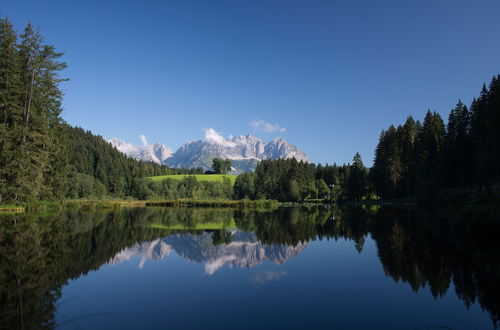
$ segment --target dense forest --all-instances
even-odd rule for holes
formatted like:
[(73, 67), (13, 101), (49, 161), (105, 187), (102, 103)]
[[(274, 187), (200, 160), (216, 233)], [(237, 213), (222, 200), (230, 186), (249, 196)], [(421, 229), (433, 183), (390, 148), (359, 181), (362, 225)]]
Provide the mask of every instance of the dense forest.
[(281, 201), (289, 201), (293, 202), (318, 199), (335, 200), (361, 199), (367, 195), (366, 184), (368, 172), (362, 162), (360, 154), (356, 154), (352, 165), (316, 165), (312, 163), (300, 162), (294, 159), (263, 160), (258, 164), (254, 173), (245, 173), (238, 176), (234, 186), (235, 198), (240, 199), (244, 198), (255, 199), (275, 199)]
[(0, 203), (10, 203), (27, 202), (35, 200), (59, 200), (65, 198), (78, 198), (101, 197), (107, 195), (120, 197), (137, 195), (137, 191), (140, 187), (140, 178), (154, 175), (200, 173), (199, 169), (186, 170), (180, 169), (172, 169), (150, 162), (138, 162), (119, 152), (102, 138), (80, 128), (73, 127), (64, 122), (61, 117), (62, 108), (61, 104), (63, 94), (58, 85), (65, 80), (58, 75), (67, 66), (58, 59), (62, 56), (53, 46), (44, 44), (42, 36), (31, 24), (27, 25), (22, 34), (18, 36), (9, 19), (1, 18), (0, 24)]
[(100, 136), (95, 136), (90, 132), (64, 124), (63, 127), (64, 137), (62, 141), (65, 147), (66, 155), (66, 160), (69, 165), (67, 189), (62, 192), (69, 198), (82, 198), (110, 196), (120, 197), (140, 195), (143, 184), (143, 179), (150, 176), (177, 174), (193, 174), (200, 173), (201, 169), (173, 169), (151, 162), (136, 161), (119, 152)]
[(488, 88), (484, 85), (479, 97), (472, 102), (470, 109), (459, 101), (455, 108), (451, 110), (447, 125), (437, 112), (428, 111), (422, 123), (410, 116), (403, 125), (382, 131), (375, 155), (373, 167), (369, 170), (365, 167), (359, 154), (354, 155), (352, 164), (340, 166), (317, 165), (290, 160), (266, 160), (259, 163), (255, 172), (241, 175), (237, 178), (234, 189), (236, 198), (248, 198), (255, 199), (266, 198), (284, 201), (299, 201), (318, 198), (339, 201), (357, 201), (376, 198), (389, 199), (409, 197), (424, 203), (436, 203), (445, 196), (446, 200), (471, 201), (482, 201), (494, 198), (500, 179), (500, 76), (494, 76)]
[(500, 76), (493, 77), (488, 89), (485, 84), (478, 98), (473, 100), (470, 109), (460, 101), (451, 111), (446, 126), (439, 113), (428, 111), (422, 124), (409, 116), (404, 125), (396, 127), (392, 126), (381, 133), (375, 156), (374, 164), (370, 172), (370, 181), (375, 192), (384, 199), (415, 195), (423, 202), (438, 200), (441, 196), (443, 191), (461, 193), (475, 200), (493, 197), (500, 179)]

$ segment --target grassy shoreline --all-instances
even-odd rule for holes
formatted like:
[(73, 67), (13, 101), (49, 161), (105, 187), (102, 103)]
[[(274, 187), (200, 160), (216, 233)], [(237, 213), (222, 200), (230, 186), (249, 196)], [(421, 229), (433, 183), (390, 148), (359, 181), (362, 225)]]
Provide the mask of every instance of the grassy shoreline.
[(25, 212), (25, 207), (21, 206), (13, 205), (0, 205), (0, 212), (5, 213), (16, 213)]
[[(350, 201), (336, 202), (325, 200), (308, 200), (301, 202), (280, 202), (276, 200), (197, 200), (189, 199), (167, 200), (134, 200), (107, 199), (103, 200), (66, 200), (58, 202), (38, 201), (33, 203), (16, 205), (10, 204), (4, 205), (0, 205), (0, 214), (5, 214), (29, 212), (51, 212), (63, 209), (82, 209), (86, 210), (113, 209), (118, 209), (121, 207), (195, 207), (218, 208), (248, 209), (259, 210), (273, 210), (279, 207), (326, 205), (335, 204), (341, 206), (361, 206), (359, 207), (384, 206), (402, 208), (413, 208), (426, 207), (417, 202), (407, 199), (379, 200)], [(458, 209), (470, 209), (499, 207), (499, 203), (464, 203)], [(450, 208), (457, 209), (457, 205), (439, 205), (439, 208), (446, 209)]]
[(202, 200), (181, 199), (177, 200), (67, 200), (59, 202), (39, 202), (22, 205), (0, 205), (0, 214), (10, 213), (14, 212), (18, 213), (27, 212), (36, 212), (61, 209), (84, 209), (88, 210), (107, 209), (118, 209), (121, 207), (211, 207), (215, 208), (254, 209), (273, 210), (280, 206), (279, 202), (275, 200)]

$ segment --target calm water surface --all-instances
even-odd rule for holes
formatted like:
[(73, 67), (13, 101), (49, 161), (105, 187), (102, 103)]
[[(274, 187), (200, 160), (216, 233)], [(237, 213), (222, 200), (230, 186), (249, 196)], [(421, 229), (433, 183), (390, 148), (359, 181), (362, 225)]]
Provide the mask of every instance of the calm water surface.
[(494, 329), (500, 314), (500, 232), (496, 212), (466, 213), (452, 217), (386, 209), (322, 208), (284, 208), (271, 212), (264, 212), (185, 208), (133, 208), (116, 211), (92, 211), (76, 210), (48, 216), (22, 215), (2, 215), (0, 227), (0, 328), (119, 329), (199, 329), (203, 328), (234, 329)]

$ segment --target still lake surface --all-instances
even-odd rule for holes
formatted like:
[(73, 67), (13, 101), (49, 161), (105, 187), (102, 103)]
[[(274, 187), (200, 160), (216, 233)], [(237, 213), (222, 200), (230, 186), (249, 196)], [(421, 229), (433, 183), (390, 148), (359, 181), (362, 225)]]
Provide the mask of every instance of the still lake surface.
[(496, 212), (464, 213), (453, 217), (385, 208), (288, 207), (269, 212), (193, 208), (123, 208), (119, 210), (70, 210), (54, 215), (0, 215), (0, 328), (11, 329), (55, 328), (62, 329), (331, 329), (495, 329), (500, 313), (500, 227)]

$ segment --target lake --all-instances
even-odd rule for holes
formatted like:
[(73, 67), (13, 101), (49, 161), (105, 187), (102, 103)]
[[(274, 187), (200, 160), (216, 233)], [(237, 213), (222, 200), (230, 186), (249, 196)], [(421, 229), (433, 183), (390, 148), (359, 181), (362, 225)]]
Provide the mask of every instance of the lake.
[(45, 215), (19, 214), (0, 215), (0, 329), (164, 329), (434, 329), (495, 329), (500, 315), (500, 225), (495, 211), (465, 212), (451, 216), (441, 212), (408, 211), (373, 207), (286, 207), (271, 211), (188, 208), (125, 208), (114, 210), (71, 210)]

